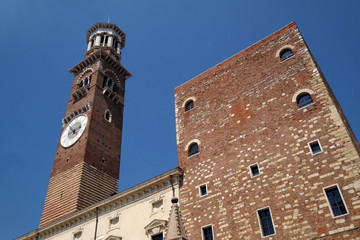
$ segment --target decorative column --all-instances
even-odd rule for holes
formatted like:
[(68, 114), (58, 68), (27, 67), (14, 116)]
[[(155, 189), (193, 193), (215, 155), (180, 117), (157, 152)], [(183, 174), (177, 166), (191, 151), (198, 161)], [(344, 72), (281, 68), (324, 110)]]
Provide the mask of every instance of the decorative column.
[(120, 48), (120, 42), (118, 42), (116, 48), (118, 54), (120, 54), (120, 50), (121, 46)]
[(92, 46), (90, 45), (92, 45), (92, 41), (89, 41), (88, 44), (87, 51), (89, 51)]
[(95, 40), (95, 44), (93, 45), (97, 46), (100, 46), (101, 36), (99, 35), (97, 35)]
[(113, 36), (108, 36), (108, 40), (107, 45), (108, 47), (112, 47), (113, 41)]

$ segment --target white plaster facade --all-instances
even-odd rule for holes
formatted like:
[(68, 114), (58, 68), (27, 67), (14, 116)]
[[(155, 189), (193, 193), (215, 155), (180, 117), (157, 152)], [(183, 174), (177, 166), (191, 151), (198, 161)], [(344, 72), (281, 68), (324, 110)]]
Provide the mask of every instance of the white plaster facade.
[(181, 180), (182, 170), (177, 168), (117, 194), (99, 203), (65, 217), (18, 238), (15, 240), (94, 240), (96, 230), (96, 240), (151, 240), (153, 235), (162, 234), (165, 238), (165, 231), (172, 205), (171, 200), (174, 192), (176, 197), (179, 197), (179, 185)]

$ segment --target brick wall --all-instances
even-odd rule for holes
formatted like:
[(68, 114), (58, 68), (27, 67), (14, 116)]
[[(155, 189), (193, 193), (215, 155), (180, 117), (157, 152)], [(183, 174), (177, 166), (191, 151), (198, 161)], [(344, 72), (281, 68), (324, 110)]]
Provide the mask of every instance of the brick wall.
[[(268, 207), (271, 211), (276, 233), (269, 239), (308, 239), (335, 234), (339, 239), (347, 233), (354, 239), (359, 232), (356, 228), (360, 226), (359, 152), (359, 146), (338, 104), (308, 48), (295, 23), (291, 23), (285, 27), (175, 89), (176, 124), (178, 151), (178, 164), (184, 171), (184, 182), (180, 192), (181, 208), (188, 239), (201, 239), (201, 227), (212, 225), (215, 239), (258, 239), (262, 237), (256, 210)], [(338, 184), (349, 213), (336, 218), (332, 217), (323, 188)], [(314, 103), (299, 110), (296, 101), (296, 94), (309, 91)], [(318, 139), (322, 148), (322, 153), (311, 155), (308, 143)], [(284, 61), (280, 61), (279, 52), (285, 47), (291, 48), (295, 55)], [(199, 142), (199, 153), (189, 157), (187, 146), (194, 141)], [(249, 168), (253, 164), (258, 164), (261, 174), (252, 178)], [(194, 108), (188, 111), (184, 110), (184, 104), (188, 98), (194, 99)], [(207, 184), (208, 192), (206, 196), (200, 197), (198, 187), (203, 184)]]

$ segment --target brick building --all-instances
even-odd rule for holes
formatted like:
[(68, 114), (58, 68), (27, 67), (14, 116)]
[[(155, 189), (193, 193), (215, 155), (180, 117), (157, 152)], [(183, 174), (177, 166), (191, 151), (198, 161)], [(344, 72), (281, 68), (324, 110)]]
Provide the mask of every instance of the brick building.
[[(359, 145), (340, 107), (296, 25), (292, 23), (194, 78), (175, 89), (176, 131), (179, 167), (116, 195), (120, 159), (123, 105), (125, 80), (132, 75), (120, 64), (121, 50), (125, 44), (125, 35), (116, 25), (98, 23), (87, 31), (88, 48), (84, 60), (70, 70), (74, 78), (61, 138), (59, 143), (39, 229), (18, 238), (30, 240), (51, 239), (95, 239), (99, 240), (178, 239), (269, 239), (360, 239), (360, 206)], [(182, 216), (181, 220), (176, 197), (170, 202), (171, 195), (178, 197)]]
[(359, 145), (337, 101), (295, 23), (291, 23), (283, 28), (187, 82), (175, 89), (176, 124), (178, 151), (178, 166), (184, 170), (183, 185), (180, 190), (182, 214), (188, 239), (201, 239), (202, 234), (212, 232), (214, 239), (258, 239), (269, 235), (276, 239), (360, 239), (360, 206)]

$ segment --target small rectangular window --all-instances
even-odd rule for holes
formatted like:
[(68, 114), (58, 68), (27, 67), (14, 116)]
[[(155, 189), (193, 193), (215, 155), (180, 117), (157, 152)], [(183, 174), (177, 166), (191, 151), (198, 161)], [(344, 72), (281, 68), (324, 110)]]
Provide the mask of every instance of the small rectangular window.
[(199, 188), (199, 191), (200, 197), (205, 196), (208, 194), (207, 187), (207, 186), (205, 183), (203, 186), (202, 184)]
[(163, 208), (163, 200), (158, 200), (160, 201), (157, 201), (153, 203), (152, 204), (152, 211), (153, 213), (161, 211)]
[(272, 219), (270, 210), (269, 208), (265, 208), (265, 209), (258, 210), (258, 215), (261, 228), (263, 237), (264, 236), (267, 236), (275, 234), (275, 231)]
[(154, 235), (150, 238), (153, 240), (163, 240), (163, 234), (162, 233), (160, 234)]
[(312, 155), (314, 155), (318, 154), (322, 152), (322, 149), (320, 144), (318, 140), (315, 140), (315, 141), (308, 143), (309, 147), (311, 151)]
[(111, 218), (109, 221), (109, 228), (111, 229), (116, 228), (119, 222), (119, 217), (114, 217), (116, 218)]
[(77, 240), (81, 239), (82, 232), (80, 230), (79, 232), (77, 232), (74, 234), (74, 238), (72, 239)]
[(326, 196), (333, 215), (335, 217), (342, 215), (349, 213), (348, 212), (346, 208), (345, 204), (343, 200), (340, 192), (337, 186), (333, 186), (323, 190), (325, 190), (325, 192)]
[(213, 234), (212, 227), (211, 225), (209, 226), (203, 227), (202, 230), (203, 240), (213, 240)]
[(253, 164), (255, 165), (252, 165), (248, 168), (250, 168), (250, 173), (252, 177), (254, 177), (260, 174), (260, 172), (258, 164)]

